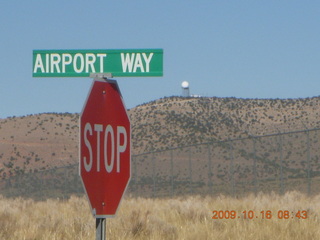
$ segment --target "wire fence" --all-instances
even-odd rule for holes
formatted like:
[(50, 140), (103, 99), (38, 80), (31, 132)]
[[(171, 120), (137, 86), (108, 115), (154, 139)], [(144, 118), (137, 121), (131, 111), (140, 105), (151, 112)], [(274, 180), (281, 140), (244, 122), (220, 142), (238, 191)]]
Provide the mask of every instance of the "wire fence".
[[(136, 155), (132, 156), (131, 179), (127, 193), (135, 196), (152, 197), (170, 197), (193, 194), (206, 195), (215, 195), (222, 194), (234, 196), (241, 196), (249, 193), (268, 192), (272, 191), (281, 194), (287, 191), (296, 190), (311, 195), (320, 193), (320, 163), (319, 128), (301, 131), (275, 134), (250, 138), (213, 142)], [(0, 181), (0, 194), (7, 196), (23, 196), (44, 199), (51, 197), (65, 198), (73, 194), (84, 194), (79, 174), (78, 163), (66, 167), (56, 168), (35, 173), (19, 175)]]

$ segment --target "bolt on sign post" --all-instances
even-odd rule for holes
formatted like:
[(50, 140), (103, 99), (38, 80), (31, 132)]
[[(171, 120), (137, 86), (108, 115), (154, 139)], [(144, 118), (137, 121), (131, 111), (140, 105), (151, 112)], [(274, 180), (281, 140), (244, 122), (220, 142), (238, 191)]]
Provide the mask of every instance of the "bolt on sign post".
[(117, 82), (109, 78), (113, 76), (122, 77), (163, 76), (163, 49), (122, 49), (118, 50), (33, 50), (33, 77), (95, 77), (80, 116), (80, 147), (79, 172), (93, 215), (96, 219), (96, 240), (106, 240), (106, 218), (115, 216), (123, 195), (129, 183), (131, 172), (131, 130), (130, 121)]

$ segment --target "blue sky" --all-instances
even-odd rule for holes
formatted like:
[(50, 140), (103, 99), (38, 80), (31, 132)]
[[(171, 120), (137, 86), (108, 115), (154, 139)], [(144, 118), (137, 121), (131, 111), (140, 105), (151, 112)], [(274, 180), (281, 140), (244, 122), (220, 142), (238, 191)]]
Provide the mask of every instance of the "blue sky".
[(77, 113), (81, 111), (92, 81), (90, 78), (32, 78), (32, 50), (37, 49), (89, 49), (162, 48), (164, 52), (164, 77), (128, 78), (117, 78), (121, 90), (127, 107), (131, 108), (143, 103), (167, 96), (181, 95), (181, 81), (189, 81), (191, 93), (206, 96), (252, 98), (299, 98), (320, 96), (320, 1), (226, 1), (204, 0), (173, 1), (137, 0), (106, 1), (90, 0), (57, 0), (53, 1), (37, 0), (21, 1), (20, 0), (0, 1), (0, 118), (47, 112), (66, 112)]

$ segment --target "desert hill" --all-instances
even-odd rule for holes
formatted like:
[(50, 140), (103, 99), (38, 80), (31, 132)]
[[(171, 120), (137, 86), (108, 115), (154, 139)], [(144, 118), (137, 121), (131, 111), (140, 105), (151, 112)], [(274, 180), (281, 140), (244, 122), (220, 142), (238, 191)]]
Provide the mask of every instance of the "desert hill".
[(13, 117), (0, 120), (0, 177), (5, 178), (14, 175), (48, 169), (59, 166), (69, 165), (74, 163), (78, 155), (77, 149), (78, 133), (78, 115), (45, 113), (46, 114), (31, 115), (20, 117)]
[(134, 108), (129, 111), (133, 124), (133, 132), (134, 148), (137, 153), (153, 151), (174, 147), (196, 144), (207, 142), (240, 138), (252, 136), (258, 136), (276, 133), (316, 128), (320, 126), (319, 110), (320, 110), (320, 97), (301, 99), (248, 99), (204, 97), (198, 98), (190, 98), (172, 97), (157, 100)]
[[(133, 155), (142, 153), (207, 142), (264, 135), (273, 133), (316, 128), (320, 126), (319, 112), (320, 106), (320, 97), (300, 99), (249, 99), (205, 97), (194, 98), (170, 97), (153, 101), (128, 110), (132, 125)], [(20, 117), (12, 117), (5, 119), (0, 119), (0, 178), (5, 179), (10, 176), (70, 165), (78, 162), (78, 129), (79, 114), (72, 114), (45, 113)]]

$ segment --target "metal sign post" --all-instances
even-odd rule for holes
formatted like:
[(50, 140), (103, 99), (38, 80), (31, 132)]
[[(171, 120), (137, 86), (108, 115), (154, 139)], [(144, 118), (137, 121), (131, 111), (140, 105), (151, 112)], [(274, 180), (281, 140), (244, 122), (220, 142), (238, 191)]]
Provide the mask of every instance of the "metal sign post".
[(106, 238), (106, 218), (96, 218), (96, 240), (105, 240)]

